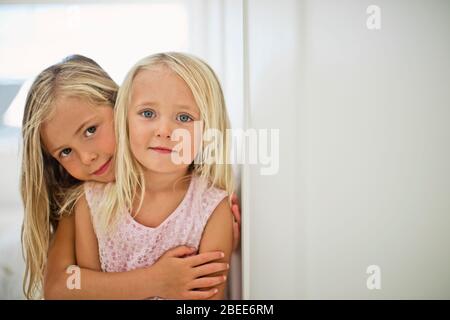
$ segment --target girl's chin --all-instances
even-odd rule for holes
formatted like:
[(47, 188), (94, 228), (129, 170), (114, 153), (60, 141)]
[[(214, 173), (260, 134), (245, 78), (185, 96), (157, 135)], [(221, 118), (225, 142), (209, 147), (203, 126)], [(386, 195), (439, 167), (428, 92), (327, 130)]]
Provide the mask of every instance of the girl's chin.
[(168, 174), (181, 173), (187, 170), (189, 166), (181, 165), (183, 166), (178, 166), (171, 164), (162, 164), (160, 165), (154, 165), (146, 167), (143, 167), (145, 173), (146, 172), (160, 174)]

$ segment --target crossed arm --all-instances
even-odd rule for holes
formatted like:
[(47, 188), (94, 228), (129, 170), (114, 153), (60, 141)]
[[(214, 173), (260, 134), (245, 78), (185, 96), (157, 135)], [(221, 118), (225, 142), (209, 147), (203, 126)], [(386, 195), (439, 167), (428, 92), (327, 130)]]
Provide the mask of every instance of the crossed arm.
[[(59, 224), (49, 249), (47, 265), (44, 281), (44, 298), (49, 299), (142, 299), (153, 296), (164, 296), (165, 292), (168, 297), (192, 299), (222, 298), (225, 285), (222, 277), (227, 273), (224, 261), (230, 260), (231, 247), (224, 246), (225, 258), (221, 257), (220, 253), (214, 250), (221, 248), (220, 243), (229, 243), (230, 232), (228, 228), (224, 228), (223, 221), (232, 225), (233, 248), (239, 243), (240, 215), (236, 197), (234, 195), (233, 214), (237, 220), (233, 223), (228, 204), (224, 202), (220, 204), (210, 218), (203, 235), (198, 255), (187, 258), (182, 257), (194, 253), (186, 247), (180, 247), (170, 250), (152, 267), (117, 273), (106, 273), (100, 271), (97, 252), (97, 264), (83, 268), (79, 268), (81, 281), (81, 289), (68, 290), (67, 281), (70, 275), (66, 271), (69, 266), (77, 264), (75, 248), (75, 219), (74, 215), (62, 218)], [(221, 235), (222, 241), (212, 235), (220, 234), (221, 230), (228, 230)], [(213, 287), (219, 285), (219, 293), (214, 295)], [(207, 288), (207, 291), (200, 291), (195, 289)], [(223, 263), (217, 262), (221, 258)]]
[(45, 299), (138, 299), (142, 299), (154, 295), (153, 288), (149, 284), (154, 276), (151, 271), (144, 269), (140, 269), (127, 272), (117, 273), (106, 273), (86, 268), (79, 268), (81, 284), (80, 289), (69, 289), (67, 285), (67, 281), (70, 275), (66, 273), (67, 267), (76, 264), (75, 255), (75, 223), (74, 215), (62, 218), (59, 224), (55, 235), (49, 249), (47, 265), (44, 282), (44, 295)]

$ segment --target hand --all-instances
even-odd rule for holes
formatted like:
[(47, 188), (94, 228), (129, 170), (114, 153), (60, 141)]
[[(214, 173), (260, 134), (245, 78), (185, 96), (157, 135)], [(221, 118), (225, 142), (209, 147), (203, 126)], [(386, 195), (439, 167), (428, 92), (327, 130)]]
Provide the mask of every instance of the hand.
[[(229, 269), (229, 265), (225, 263), (212, 262), (223, 258), (223, 252), (207, 252), (191, 256), (188, 256), (195, 253), (197, 249), (184, 246), (180, 246), (166, 252), (152, 267), (155, 273), (158, 284), (156, 284), (158, 295), (163, 298), (174, 299), (208, 299), (215, 295), (217, 291), (215, 287), (226, 281), (225, 276), (215, 276), (208, 277), (208, 275)], [(204, 289), (209, 288), (211, 290), (203, 291), (198, 291), (194, 289)]]
[(239, 205), (239, 201), (237, 196), (234, 192), (231, 197), (231, 209), (234, 217), (233, 226), (233, 251), (234, 251), (238, 248), (240, 241), (241, 218), (241, 217)]

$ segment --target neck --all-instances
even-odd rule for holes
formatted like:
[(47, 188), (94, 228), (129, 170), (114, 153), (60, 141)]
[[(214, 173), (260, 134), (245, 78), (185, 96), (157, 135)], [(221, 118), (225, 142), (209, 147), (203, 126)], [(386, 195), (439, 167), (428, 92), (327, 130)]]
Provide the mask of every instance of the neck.
[(188, 179), (180, 179), (188, 174), (187, 170), (183, 170), (178, 172), (170, 173), (160, 173), (152, 171), (146, 170), (144, 173), (145, 182), (146, 190), (146, 194), (154, 194), (160, 192), (173, 191), (174, 186), (178, 187), (177, 188), (186, 186), (190, 180)]

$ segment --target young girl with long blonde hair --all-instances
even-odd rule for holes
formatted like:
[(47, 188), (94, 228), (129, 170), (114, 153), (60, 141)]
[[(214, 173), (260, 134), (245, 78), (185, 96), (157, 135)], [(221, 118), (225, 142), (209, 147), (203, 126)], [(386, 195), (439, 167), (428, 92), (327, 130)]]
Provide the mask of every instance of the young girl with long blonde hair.
[[(21, 190), (25, 213), (22, 231), (22, 242), (26, 266), (24, 281), (24, 291), (27, 298), (37, 298), (41, 297), (61, 299), (118, 298), (133, 298), (138, 299), (156, 295), (171, 298), (184, 297), (190, 299), (204, 299), (214, 294), (213, 290), (205, 291), (195, 290), (220, 284), (223, 280), (218, 277), (208, 277), (199, 285), (197, 280), (227, 267), (223, 264), (213, 263), (222, 256), (220, 252), (211, 252), (185, 257), (196, 252), (191, 248), (181, 246), (167, 252), (152, 266), (126, 272), (106, 273), (84, 268), (80, 268), (81, 288), (70, 290), (67, 285), (67, 267), (77, 263), (75, 255), (75, 225), (73, 207), (79, 196), (78, 190), (83, 186), (83, 181), (112, 182), (115, 178), (114, 165), (115, 137), (113, 119), (118, 86), (96, 62), (88, 58), (78, 55), (71, 56), (41, 72), (35, 80), (27, 96), (22, 129), (23, 140), (21, 180)], [(238, 207), (234, 206), (234, 211), (239, 218)], [(238, 227), (234, 231), (238, 239)]]
[[(93, 269), (114, 272), (119, 272), (152, 265), (165, 250), (181, 245), (187, 245), (202, 251), (221, 250), (226, 254), (220, 261), (229, 264), (232, 247), (232, 218), (228, 195), (233, 191), (232, 171), (229, 159), (229, 122), (220, 84), (212, 69), (200, 59), (186, 54), (172, 52), (153, 55), (138, 62), (128, 73), (119, 91), (115, 117), (115, 129), (117, 142), (116, 159), (116, 181), (107, 185), (91, 183), (85, 183), (85, 193), (76, 206), (76, 242), (77, 260), (81, 266)], [(212, 130), (219, 133), (214, 142), (214, 159), (204, 159), (212, 145), (204, 143), (203, 134)], [(211, 298), (223, 299), (225, 287), (223, 283), (218, 286), (218, 294)], [(176, 142), (177, 131), (185, 134), (182, 144)], [(219, 273), (226, 277), (227, 269)], [(196, 133), (195, 124), (200, 128)]]

